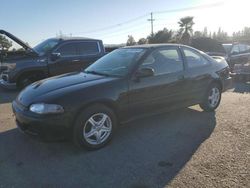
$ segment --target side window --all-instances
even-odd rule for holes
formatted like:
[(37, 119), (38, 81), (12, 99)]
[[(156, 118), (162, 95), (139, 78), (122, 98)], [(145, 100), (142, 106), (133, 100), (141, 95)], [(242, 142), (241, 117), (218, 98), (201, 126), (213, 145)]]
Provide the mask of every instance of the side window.
[(239, 44), (239, 49), (240, 53), (245, 53), (246, 51), (246, 45), (242, 44)]
[(168, 49), (161, 49), (153, 51), (144, 61), (141, 66), (142, 67), (150, 67), (154, 69), (155, 73), (155, 75), (165, 74), (177, 72), (183, 70), (183, 63), (181, 59), (180, 55), (177, 49), (170, 48)]
[(64, 44), (57, 49), (56, 52), (60, 53), (62, 57), (67, 56), (75, 56), (77, 55), (76, 44), (77, 43), (67, 43), (65, 44)]
[(236, 55), (240, 53), (239, 46), (240, 45), (233, 45), (233, 47), (231, 51), (232, 56), (233, 55)]
[(239, 47), (240, 53), (249, 53), (250, 51), (250, 46), (245, 44), (239, 44)]
[(99, 53), (99, 49), (98, 44), (97, 42), (81, 42), (77, 44), (78, 48), (79, 55), (91, 55)]
[(200, 67), (208, 64), (209, 63), (207, 59), (205, 59), (202, 55), (195, 51), (190, 49), (184, 48), (183, 50), (186, 58), (187, 64), (189, 68)]

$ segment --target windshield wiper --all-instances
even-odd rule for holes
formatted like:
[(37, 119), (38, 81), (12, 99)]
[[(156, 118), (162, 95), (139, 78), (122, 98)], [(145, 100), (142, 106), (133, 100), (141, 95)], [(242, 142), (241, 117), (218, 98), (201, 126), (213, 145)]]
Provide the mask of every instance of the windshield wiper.
[(100, 75), (109, 77), (111, 75), (107, 74), (94, 71), (84, 71), (85, 73), (92, 74)]

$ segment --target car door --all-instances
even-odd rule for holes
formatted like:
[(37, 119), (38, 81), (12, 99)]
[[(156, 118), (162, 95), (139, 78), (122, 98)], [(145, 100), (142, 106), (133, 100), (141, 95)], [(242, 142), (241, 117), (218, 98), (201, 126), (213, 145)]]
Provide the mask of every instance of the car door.
[(186, 94), (187, 100), (193, 103), (199, 102), (202, 98), (208, 86), (208, 85), (212, 79), (210, 72), (211, 62), (207, 59), (199, 52), (198, 51), (191, 48), (185, 47), (181, 47), (183, 53), (186, 66), (185, 76), (186, 80)]
[(184, 74), (184, 68), (182, 58), (178, 47), (165, 47), (159, 49), (153, 50), (146, 58), (138, 68), (138, 71), (144, 68), (152, 68), (154, 71), (154, 75), (150, 77), (146, 77), (138, 79), (134, 77), (129, 81), (129, 106), (131, 115), (136, 115), (145, 113), (153, 111), (157, 111), (168, 107), (168, 105), (172, 104), (176, 105), (184, 99), (184, 90), (185, 85)]
[(249, 46), (245, 44), (239, 44), (239, 52), (240, 50), (239, 56), (238, 63), (247, 63), (249, 61), (250, 57), (250, 46)]
[(233, 64), (231, 65), (235, 64), (240, 63), (241, 56), (240, 51), (239, 44), (233, 44), (233, 46), (230, 53), (230, 64)]
[(97, 60), (101, 57), (102, 57), (102, 52), (100, 48), (99, 42), (97, 41), (82, 41), (77, 44), (77, 50), (80, 57), (79, 58), (79, 66), (78, 68), (84, 69)]
[(57, 57), (59, 58), (54, 59), (54, 60), (50, 58), (49, 63), (49, 71), (52, 76), (80, 70), (81, 67), (80, 56), (77, 51), (77, 42), (69, 41), (71, 42), (66, 42), (58, 46), (52, 53), (57, 54), (61, 54)]

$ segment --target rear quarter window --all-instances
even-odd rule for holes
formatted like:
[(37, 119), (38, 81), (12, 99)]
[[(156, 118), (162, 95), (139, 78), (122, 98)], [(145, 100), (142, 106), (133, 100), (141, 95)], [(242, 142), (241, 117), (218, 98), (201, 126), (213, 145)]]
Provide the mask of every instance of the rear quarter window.
[(183, 50), (187, 64), (188, 68), (190, 68), (201, 67), (209, 64), (209, 60), (203, 56), (203, 55), (196, 51), (191, 49), (185, 48)]

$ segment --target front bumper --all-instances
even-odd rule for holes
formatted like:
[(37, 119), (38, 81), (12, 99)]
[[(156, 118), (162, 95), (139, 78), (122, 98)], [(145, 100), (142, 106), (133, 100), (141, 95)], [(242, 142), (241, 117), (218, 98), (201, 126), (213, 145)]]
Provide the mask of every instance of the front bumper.
[(69, 121), (65, 114), (55, 115), (51, 115), (41, 116), (33, 113), (15, 101), (13, 101), (12, 106), (13, 112), (15, 116), (17, 126), (21, 132), (40, 138), (44, 140), (59, 140), (67, 138), (70, 136), (71, 130), (69, 126)]

